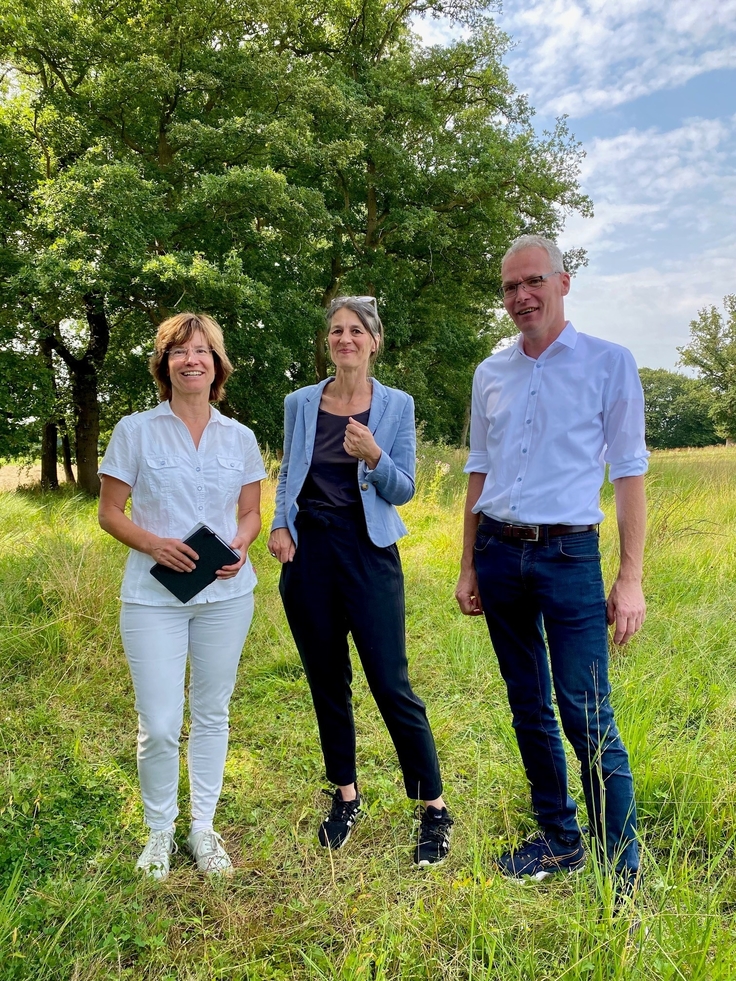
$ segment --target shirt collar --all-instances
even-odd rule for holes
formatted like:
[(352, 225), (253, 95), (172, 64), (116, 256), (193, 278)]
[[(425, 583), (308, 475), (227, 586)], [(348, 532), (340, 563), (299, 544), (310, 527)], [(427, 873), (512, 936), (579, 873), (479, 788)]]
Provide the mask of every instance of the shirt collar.
[[(211, 405), (210, 408), (211, 412), (208, 424), (215, 423), (225, 426), (231, 426), (235, 424), (234, 420), (222, 414), (218, 409)], [(166, 416), (175, 417), (171, 408), (169, 400), (164, 400), (157, 405), (152, 411), (154, 416)]]
[[(565, 326), (560, 334), (550, 346), (543, 353), (540, 357), (547, 357), (556, 350), (558, 345), (564, 346), (570, 349), (574, 349), (577, 342), (578, 333), (575, 329), (570, 321), (566, 321)], [(510, 356), (519, 355), (526, 358), (523, 348), (523, 336), (520, 332), (510, 350)]]

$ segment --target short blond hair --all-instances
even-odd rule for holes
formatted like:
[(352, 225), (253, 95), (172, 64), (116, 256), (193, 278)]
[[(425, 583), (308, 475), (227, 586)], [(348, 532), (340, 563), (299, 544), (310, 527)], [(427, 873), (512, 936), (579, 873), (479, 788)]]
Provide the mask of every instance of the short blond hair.
[(210, 389), (209, 401), (217, 402), (223, 398), (225, 383), (233, 371), (233, 367), (225, 351), (223, 333), (218, 323), (210, 315), (185, 312), (171, 317), (162, 322), (158, 328), (154, 344), (154, 352), (149, 361), (149, 369), (157, 384), (161, 401), (169, 401), (173, 395), (168, 366), (168, 354), (172, 348), (186, 343), (196, 332), (200, 332), (212, 351), (215, 371), (215, 377)]

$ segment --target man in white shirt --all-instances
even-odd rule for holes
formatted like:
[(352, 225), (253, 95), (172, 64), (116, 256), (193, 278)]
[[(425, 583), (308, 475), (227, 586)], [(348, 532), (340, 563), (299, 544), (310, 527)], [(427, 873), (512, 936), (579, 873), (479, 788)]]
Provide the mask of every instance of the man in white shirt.
[[(592, 842), (606, 870), (615, 874), (619, 896), (632, 892), (639, 865), (633, 783), (627, 753), (616, 727), (609, 697), (607, 624), (615, 624), (613, 642), (624, 645), (642, 625), (646, 608), (641, 585), (646, 516), (644, 481), (648, 455), (645, 447), (643, 393), (632, 355), (621, 346), (577, 332), (564, 316), (564, 299), (571, 286), (558, 246), (540, 236), (523, 236), (514, 242), (501, 263), (504, 305), (520, 332), (515, 344), (480, 363), (474, 378), (463, 554), (456, 598), (464, 615), (484, 615), (506, 685), (515, 730), (541, 832), (517, 850), (498, 859), (499, 869), (512, 879), (541, 878), (553, 873), (578, 871), (586, 861), (575, 805), (568, 792), (564, 750), (552, 703), (552, 684), (564, 731), (580, 761)], [(600, 566), (597, 525), (604, 518), (598, 502), (607, 462), (614, 489), (620, 545), (620, 569), (606, 601)]]

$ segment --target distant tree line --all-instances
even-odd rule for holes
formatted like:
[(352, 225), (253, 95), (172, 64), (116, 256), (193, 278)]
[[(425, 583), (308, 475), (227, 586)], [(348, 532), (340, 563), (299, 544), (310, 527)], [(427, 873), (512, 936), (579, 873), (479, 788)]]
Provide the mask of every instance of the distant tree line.
[[(387, 327), (387, 348), (376, 373), (414, 394), (426, 437), (458, 442), (465, 430), (472, 370), (510, 328), (497, 314), (500, 258), (513, 237), (526, 231), (556, 235), (566, 214), (591, 208), (578, 186), (580, 150), (562, 122), (541, 137), (534, 133), (529, 104), (511, 86), (502, 60), (510, 43), (487, 14), (484, 0), (153, 0), (0, 0), (0, 54), (4, 69), (0, 103), (0, 457), (42, 451), (43, 483), (56, 486), (58, 443), (67, 473), (74, 458), (80, 488), (97, 492), (97, 452), (120, 415), (150, 406), (156, 396), (145, 367), (156, 324), (175, 310), (208, 310), (221, 321), (236, 369), (223, 409), (253, 428), (262, 442), (280, 445), (283, 397), (289, 390), (327, 375), (323, 308), (340, 292), (376, 295)], [(465, 28), (462, 38), (445, 47), (423, 47), (412, 31), (412, 17), (442, 15)]]
[(639, 369), (645, 396), (647, 444), (656, 449), (709, 446), (723, 441), (736, 442), (736, 294), (724, 297), (725, 316), (714, 306), (701, 309), (696, 319), (690, 323), (690, 342), (679, 349), (680, 364), (697, 371), (697, 377), (689, 377), (682, 374), (661, 369)]
[(707, 446), (721, 442), (711, 415), (712, 393), (706, 382), (675, 372), (662, 369), (641, 368), (639, 373), (644, 391), (646, 422), (646, 438), (648, 447), (652, 449), (664, 449)]

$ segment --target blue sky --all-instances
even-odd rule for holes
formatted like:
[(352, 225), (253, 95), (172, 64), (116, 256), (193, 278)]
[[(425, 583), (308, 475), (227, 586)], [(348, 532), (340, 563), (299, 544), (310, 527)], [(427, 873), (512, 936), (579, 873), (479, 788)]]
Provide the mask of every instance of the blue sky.
[[(563, 249), (581, 246), (588, 251), (589, 265), (575, 276), (565, 310), (577, 329), (614, 340), (632, 349), (639, 366), (676, 368), (678, 347), (688, 342), (690, 322), (703, 306), (722, 306), (723, 295), (736, 292), (736, 0), (508, 0), (495, 20), (515, 41), (506, 61), (513, 82), (536, 110), (534, 125), (541, 131), (565, 113), (570, 130), (586, 150), (580, 182), (594, 203), (594, 218), (569, 217), (559, 243)], [(446, 43), (450, 35), (442, 22), (428, 20), (415, 25), (427, 43)]]

